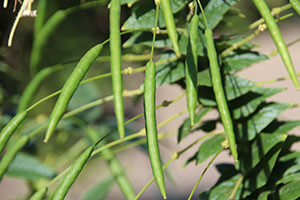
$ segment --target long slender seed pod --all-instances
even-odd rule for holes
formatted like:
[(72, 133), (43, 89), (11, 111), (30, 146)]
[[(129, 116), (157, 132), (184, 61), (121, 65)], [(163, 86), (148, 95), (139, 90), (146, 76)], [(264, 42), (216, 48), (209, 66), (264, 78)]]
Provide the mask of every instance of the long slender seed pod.
[(53, 196), (52, 200), (63, 200), (67, 193), (69, 189), (75, 181), (79, 174), (80, 173), (90, 157), (93, 150), (95, 146), (93, 145), (87, 149), (81, 154), (68, 171), (60, 183), (55, 192)]
[(162, 167), (158, 143), (157, 132), (156, 118), (155, 109), (155, 104), (156, 82), (155, 77), (156, 71), (156, 67), (153, 61), (149, 61), (146, 66), (144, 86), (144, 111), (146, 131), (147, 144), (150, 161), (152, 169), (153, 175), (158, 186), (164, 199), (166, 199), (166, 193), (164, 181), (164, 177)]
[(69, 8), (65, 10), (60, 10), (54, 13), (44, 24), (37, 35), (35, 35), (30, 61), (30, 70), (31, 74), (34, 74), (38, 72), (41, 63), (42, 55), (43, 50), (49, 39), (52, 34), (61, 23), (64, 19), (65, 19), (71, 14), (77, 11), (84, 9), (92, 8), (103, 4), (103, 1), (90, 1), (92, 2), (83, 3), (79, 5)]
[(37, 73), (30, 82), (25, 89), (20, 99), (19, 105), (18, 108), (18, 113), (26, 109), (34, 96), (37, 90), (43, 81), (49, 76), (60, 69), (62, 69), (62, 67), (60, 64), (59, 66), (46, 68)]
[(110, 42), (111, 62), (112, 84), (113, 89), (114, 101), (114, 109), (116, 117), (119, 135), (122, 139), (125, 135), (124, 120), (124, 109), (122, 93), (123, 91), (122, 79), (121, 56), (121, 47), (120, 24), (120, 13), (121, 9), (120, 0), (112, 0), (111, 2), (110, 13)]
[(233, 125), (228, 106), (226, 100), (223, 87), (222, 86), (222, 82), (221, 75), (218, 63), (218, 60), (214, 44), (212, 31), (208, 28), (207, 27), (205, 31), (205, 35), (207, 42), (207, 51), (210, 65), (211, 81), (212, 79), (213, 88), (221, 119), (224, 126), (226, 138), (227, 138), (231, 152), (236, 162), (238, 160), (238, 156), (237, 151), (235, 138)]
[(81, 59), (77, 65), (74, 70), (65, 83), (62, 89), (62, 91), (50, 116), (49, 120), (49, 124), (47, 129), (46, 136), (44, 142), (47, 142), (51, 136), (58, 123), (62, 117), (66, 109), (69, 102), (79, 85), (81, 80), (82, 80), (90, 67), (94, 62), (100, 53), (103, 47), (103, 44), (98, 44), (89, 50)]
[(300, 1), (298, 0), (290, 0), (290, 3), (293, 8), (297, 13), (300, 17)]
[(3, 176), (10, 164), (13, 160), (18, 152), (26, 145), (29, 139), (29, 137), (27, 136), (23, 136), (15, 143), (17, 144), (12, 145), (10, 149), (8, 149), (6, 153), (3, 157), (0, 162), (0, 180), (1, 180)]
[(38, 37), (37, 36), (39, 32), (42, 28), (43, 24), (44, 25), (46, 21), (46, 15), (48, 0), (40, 0), (42, 1), (38, 1), (37, 10), (38, 15), (37, 15), (35, 19), (34, 30), (34, 37)]
[(134, 199), (136, 194), (135, 193), (132, 185), (127, 178), (123, 168), (112, 152), (111, 150), (107, 149), (102, 152), (103, 157), (107, 163), (112, 175), (114, 175), (113, 176), (124, 196), (127, 200), (131, 200)]
[(30, 200), (42, 200), (46, 193), (48, 189), (48, 187), (44, 187), (34, 193), (29, 199)]
[(279, 28), (268, 6), (264, 0), (253, 0), (254, 3), (257, 8), (264, 19), (266, 24), (273, 39), (277, 47), (282, 59), (289, 74), (293, 82), (298, 90), (300, 86), (297, 77), (293, 64), (292, 60), (287, 47), (284, 41)]
[(177, 35), (176, 28), (172, 11), (170, 3), (170, 0), (160, 0), (160, 4), (161, 2), (163, 12), (166, 25), (168, 32), (169, 37), (171, 41), (175, 52), (177, 57), (180, 57), (180, 52), (178, 43), (178, 39)]
[(43, 50), (43, 48), (48, 41), (48, 40), (53, 32), (63, 20), (67, 17), (67, 13), (61, 10), (59, 10), (50, 18), (47, 21), (41, 29), (34, 39), (32, 51), (30, 59), (30, 68), (31, 74), (35, 74), (37, 73), (39, 69), (38, 68), (41, 62), (41, 57)]
[(5, 146), (9, 139), (17, 128), (18, 128), (25, 118), (27, 114), (27, 111), (23, 111), (19, 113), (12, 119), (10, 121), (2, 130), (0, 134), (0, 155), (3, 150)]
[(198, 18), (199, 18), (196, 14), (192, 17), (190, 25), (190, 30), (188, 43), (186, 59), (185, 67), (186, 83), (186, 88), (187, 106), (189, 114), (191, 125), (192, 126), (194, 125), (195, 117), (195, 113), (197, 105), (198, 94), (197, 93), (197, 73), (198, 63), (197, 50), (198, 30)]

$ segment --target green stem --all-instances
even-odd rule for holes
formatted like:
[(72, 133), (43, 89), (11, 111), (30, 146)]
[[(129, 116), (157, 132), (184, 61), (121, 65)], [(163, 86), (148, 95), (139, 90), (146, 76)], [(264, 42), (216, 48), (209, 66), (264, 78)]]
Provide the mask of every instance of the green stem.
[[(181, 150), (177, 152), (174, 152), (171, 157), (163, 167), (163, 170), (165, 170), (173, 161), (177, 159), (184, 153), (198, 143), (203, 140), (210, 136), (219, 134), (224, 133), (223, 129), (222, 131), (213, 131), (204, 136), (200, 137), (200, 138), (189, 145)], [(146, 190), (154, 181), (154, 180), (153, 176), (152, 179), (148, 181), (148, 182), (141, 190), (135, 198), (135, 200), (137, 200)]]
[(233, 189), (231, 194), (228, 199), (229, 200), (234, 200), (235, 198), (236, 193), (238, 189), (242, 182), (243, 178), (243, 176), (241, 176), (237, 181)]
[[(236, 43), (235, 43), (230, 47), (224, 50), (220, 55), (221, 57), (225, 57), (226, 56), (233, 51), (237, 49), (241, 46), (248, 42), (258, 35), (260, 33), (265, 31), (267, 27), (266, 26), (266, 25), (261, 23), (257, 26), (259, 27), (251, 34), (242, 40)], [(276, 18), (276, 22), (287, 19), (288, 18), (294, 15), (293, 13), (289, 13), (289, 14), (283, 16), (277, 19)], [(277, 51), (276, 54), (278, 53)]]
[(215, 154), (216, 155), (212, 158), (203, 171), (201, 175), (197, 181), (192, 191), (189, 196), (188, 200), (190, 200), (192, 197), (196, 189), (203, 177), (206, 172), (210, 166), (216, 158), (223, 150), (222, 148), (222, 150)]
[[(35, 103), (25, 110), (30, 111), (36, 107), (40, 104), (57, 95), (61, 93), (61, 90), (59, 90), (47, 96)], [(92, 77), (88, 79), (81, 81), (80, 85), (97, 80), (111, 76), (111, 73), (107, 73)], [(127, 74), (129, 75), (145, 71), (145, 66), (137, 68), (134, 69), (130, 67), (127, 68), (122, 71), (123, 74)], [(170, 62), (175, 61), (179, 58), (176, 57), (172, 57), (170, 58), (158, 61), (156, 63), (157, 66), (160, 65)]]
[[(287, 10), (291, 8), (291, 4), (289, 3), (285, 5), (280, 7), (274, 8), (272, 10), (272, 15), (274, 16), (278, 15), (282, 12)], [(260, 25), (260, 24), (264, 23), (264, 19), (262, 18), (260, 18), (260, 19), (252, 23), (249, 27), (249, 29), (254, 29)]]

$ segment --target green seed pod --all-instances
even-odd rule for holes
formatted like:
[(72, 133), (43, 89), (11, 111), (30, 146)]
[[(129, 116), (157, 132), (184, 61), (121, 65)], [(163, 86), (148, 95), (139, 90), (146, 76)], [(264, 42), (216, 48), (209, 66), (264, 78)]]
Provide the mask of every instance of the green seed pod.
[(70, 188), (75, 181), (79, 174), (80, 173), (90, 157), (92, 152), (93, 152), (95, 146), (93, 145), (84, 151), (77, 159), (68, 171), (61, 182), (60, 183), (55, 192), (53, 196), (52, 200), (63, 200), (67, 193)]
[(121, 9), (120, 0), (112, 0), (111, 2), (110, 13), (110, 42), (111, 62), (112, 84), (113, 89), (114, 103), (114, 109), (116, 117), (119, 134), (122, 139), (125, 135), (124, 120), (124, 116), (123, 93), (122, 76), (121, 59), (121, 47), (120, 24), (120, 13)]
[(168, 32), (169, 37), (172, 43), (174, 50), (176, 54), (176, 56), (180, 57), (180, 52), (178, 42), (178, 40), (176, 28), (172, 11), (170, 3), (170, 0), (160, 0), (160, 4), (161, 2), (163, 12), (166, 25)]
[(198, 48), (197, 50), (198, 32), (198, 16), (195, 14), (192, 18), (190, 25), (190, 30), (188, 43), (186, 59), (185, 67), (186, 83), (186, 88), (187, 106), (189, 114), (191, 125), (192, 126), (194, 125), (195, 117), (195, 113), (197, 105), (198, 96), (197, 91), (197, 84), (198, 58), (197, 54)]
[(49, 76), (53, 73), (62, 68), (62, 66), (58, 66), (56, 67), (52, 67), (46, 68), (37, 73), (30, 82), (25, 89), (20, 99), (19, 105), (18, 108), (18, 112), (20, 112), (26, 109), (28, 106), (34, 95), (41, 84), (42, 80), (43, 81)]
[(10, 164), (13, 160), (18, 152), (26, 145), (29, 139), (29, 137), (27, 136), (23, 136), (13, 145), (12, 145), (10, 149), (8, 149), (6, 153), (3, 157), (0, 162), (0, 180), (1, 180), (3, 176)]
[(254, 3), (257, 8), (264, 19), (266, 24), (273, 39), (277, 47), (282, 59), (289, 74), (293, 82), (298, 90), (300, 86), (298, 80), (297, 75), (294, 68), (290, 54), (281, 34), (279, 27), (278, 27), (274, 18), (268, 6), (264, 0), (253, 0)]
[(42, 199), (45, 195), (48, 189), (48, 187), (44, 187), (34, 193), (29, 199), (30, 200), (42, 200)]
[(298, 0), (290, 0), (290, 3), (293, 8), (297, 13), (300, 17), (300, 1)]
[(205, 31), (205, 35), (207, 42), (207, 50), (210, 66), (210, 70), (212, 83), (214, 92), (220, 115), (225, 131), (226, 137), (228, 141), (231, 152), (236, 162), (238, 159), (238, 157), (236, 144), (233, 125), (230, 114), (228, 106), (226, 100), (222, 83), (221, 75), (218, 63), (218, 59), (214, 44), (212, 31), (208, 28), (207, 27)]
[(24, 120), (27, 115), (27, 111), (23, 111), (19, 113), (12, 119), (10, 121), (2, 130), (0, 134), (0, 153), (2, 152), (5, 146), (9, 139), (12, 135), (14, 132), (20, 125)]
[(112, 152), (108, 149), (104, 149), (102, 153), (103, 157), (107, 163), (112, 175), (117, 183), (120, 189), (127, 200), (131, 200), (135, 198), (135, 193), (132, 185), (126, 176), (126, 175), (124, 172), (124, 170), (119, 162)]
[(145, 122), (147, 142), (148, 152), (152, 169), (153, 175), (158, 186), (164, 199), (166, 199), (166, 192), (165, 188), (163, 171), (160, 156), (158, 143), (157, 132), (156, 117), (155, 110), (156, 112), (155, 105), (156, 82), (155, 78), (156, 70), (155, 62), (149, 61), (146, 66), (144, 86), (144, 110)]
[(78, 87), (81, 81), (84, 77), (90, 67), (94, 62), (100, 53), (102, 49), (103, 45), (102, 44), (98, 44), (89, 50), (81, 59), (74, 70), (65, 83), (62, 89), (62, 91), (50, 116), (48, 128), (46, 134), (45, 140), (43, 141), (47, 142), (51, 136), (57, 125), (64, 113), (70, 100)]

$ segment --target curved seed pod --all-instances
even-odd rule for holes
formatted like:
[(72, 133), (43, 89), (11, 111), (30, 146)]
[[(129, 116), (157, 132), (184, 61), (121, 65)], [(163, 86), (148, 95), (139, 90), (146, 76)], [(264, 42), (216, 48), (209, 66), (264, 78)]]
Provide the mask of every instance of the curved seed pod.
[(163, 12), (166, 25), (168, 32), (168, 34), (172, 43), (173, 47), (177, 57), (180, 57), (180, 52), (178, 42), (178, 40), (176, 28), (172, 11), (170, 3), (170, 0), (160, 0), (160, 4), (161, 2)]
[(42, 200), (42, 199), (45, 195), (48, 189), (48, 187), (44, 187), (34, 193), (29, 199), (30, 200)]
[(67, 13), (63, 10), (59, 10), (54, 14), (50, 17), (40, 30), (38, 34), (36, 35), (34, 39), (32, 51), (30, 61), (30, 70), (32, 74), (33, 74), (37, 73), (39, 65), (41, 61), (41, 56), (42, 50), (45, 45), (50, 37), (50, 36), (60, 23), (67, 17)]
[(29, 139), (29, 137), (27, 136), (23, 136), (13, 145), (12, 145), (10, 149), (8, 149), (6, 153), (3, 157), (0, 162), (0, 180), (1, 180), (3, 176), (10, 164), (13, 160), (18, 152), (26, 145)]
[(207, 51), (210, 65), (211, 81), (212, 79), (213, 88), (220, 115), (225, 131), (226, 137), (228, 141), (231, 152), (236, 162), (238, 160), (238, 156), (237, 151), (235, 138), (233, 125), (230, 114), (228, 106), (226, 100), (222, 83), (221, 75), (218, 63), (218, 60), (214, 44), (212, 31), (208, 28), (207, 27), (205, 31), (205, 35), (207, 42)]
[(162, 167), (158, 143), (157, 132), (156, 117), (155, 110), (156, 112), (155, 105), (156, 82), (155, 78), (156, 70), (155, 62), (149, 61), (146, 66), (144, 86), (144, 112), (145, 120), (146, 134), (148, 151), (151, 165), (154, 178), (159, 188), (164, 199), (166, 199), (166, 193), (164, 181), (164, 177)]
[(293, 8), (297, 13), (300, 17), (300, 1), (298, 0), (290, 0), (290, 3)]
[(282, 59), (289, 74), (293, 82), (297, 89), (300, 87), (296, 73), (293, 65), (292, 60), (286, 45), (279, 29), (274, 18), (273, 17), (271, 12), (268, 6), (264, 0), (253, 0), (254, 3), (257, 8), (264, 19), (266, 24), (273, 39), (277, 47)]
[(81, 80), (82, 80), (90, 67), (94, 62), (100, 53), (102, 49), (103, 45), (102, 44), (98, 44), (89, 50), (81, 59), (77, 65), (74, 70), (65, 83), (62, 89), (62, 91), (50, 116), (49, 120), (49, 124), (47, 129), (46, 136), (44, 141), (47, 142), (51, 136), (58, 123), (62, 117), (64, 113), (71, 98), (75, 92), (79, 85)]
[(197, 82), (198, 58), (197, 54), (198, 48), (197, 50), (198, 30), (198, 16), (195, 14), (192, 18), (190, 25), (190, 30), (187, 51), (185, 68), (186, 80), (186, 88), (187, 106), (189, 114), (191, 125), (192, 126), (194, 125), (196, 106), (197, 108), (197, 101), (198, 97), (197, 90)]
[(3, 150), (3, 149), (8, 141), (10, 137), (11, 137), (14, 132), (20, 125), (24, 120), (27, 115), (27, 111), (23, 111), (19, 113), (15, 116), (15, 117), (11, 119), (9, 123), (3, 128), (0, 134), (0, 154)]
[(112, 152), (108, 149), (104, 150), (103, 150), (102, 154), (104, 159), (105, 159), (110, 170), (112, 175), (116, 181), (120, 189), (127, 200), (131, 200), (134, 199), (136, 194), (135, 193), (132, 185), (126, 176), (126, 175), (123, 168), (117, 159)]
[(93, 145), (84, 151), (77, 159), (68, 171), (60, 183), (55, 192), (53, 196), (52, 200), (63, 200), (67, 193), (69, 189), (75, 181), (79, 174), (80, 173), (90, 157), (93, 150), (95, 146)]
[(42, 29), (42, 27), (46, 21), (46, 15), (48, 0), (40, 0), (42, 1), (38, 1), (37, 10), (38, 15), (37, 15), (35, 19), (34, 30), (34, 37), (36, 37), (41, 29)]
[(25, 89), (20, 99), (19, 105), (18, 108), (18, 113), (26, 109), (27, 108), (35, 93), (39, 87), (42, 81), (43, 81), (50, 75), (63, 67), (59, 66), (57, 67), (52, 67), (46, 68), (37, 73), (30, 82)]
[(124, 121), (124, 117), (123, 92), (122, 80), (121, 57), (121, 48), (120, 25), (120, 8), (121, 10), (120, 0), (112, 0), (111, 2), (110, 13), (110, 42), (111, 62), (112, 84), (113, 89), (114, 103), (114, 109), (116, 117), (118, 129), (119, 134), (121, 138), (123, 138), (125, 134)]
[[(54, 30), (60, 25), (62, 21), (68, 17), (71, 14), (77, 11), (84, 9), (92, 8), (103, 4), (103, 1), (93, 1), (89, 2), (83, 3), (82, 4), (71, 7), (65, 10), (60, 10), (54, 13), (43, 25), (36, 36), (36, 33), (33, 44), (33, 47), (30, 60), (30, 70), (32, 74), (34, 74), (38, 72), (42, 57), (42, 53), (45, 46)], [(39, 24), (37, 28), (38, 29), (40, 25), (41, 22), (36, 22)], [(40, 19), (42, 20), (40, 21), (45, 20), (45, 19)], [(43, 18), (44, 16), (39, 17)], [(38, 17), (40, 14), (39, 12)]]

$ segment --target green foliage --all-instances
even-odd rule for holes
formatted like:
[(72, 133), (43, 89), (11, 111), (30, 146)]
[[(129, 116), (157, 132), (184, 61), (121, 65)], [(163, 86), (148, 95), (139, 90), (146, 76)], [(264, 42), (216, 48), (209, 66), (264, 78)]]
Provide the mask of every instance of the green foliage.
[(18, 177), (33, 181), (41, 178), (45, 178), (49, 179), (54, 177), (55, 175), (54, 171), (50, 168), (46, 166), (34, 157), (27, 154), (21, 153), (19, 153), (11, 163), (8, 168), (6, 173), (10, 176)]
[[(24, 47), (24, 59), (19, 64), (23, 70), (11, 65), (12, 61), (0, 61), (0, 103), (1, 119), (0, 148), (2, 152), (0, 163), (0, 176), (12, 176), (25, 180), (29, 188), (35, 193), (31, 198), (52, 198), (51, 191), (57, 191), (55, 198), (63, 199), (85, 165), (90, 165), (90, 156), (95, 163), (102, 159), (106, 162), (114, 179), (102, 181), (86, 189), (82, 199), (105, 199), (115, 181), (127, 199), (139, 198), (154, 180), (153, 178), (139, 193), (127, 177), (126, 172), (114, 155), (119, 151), (129, 148), (150, 146), (150, 153), (156, 151), (156, 163), (159, 167), (154, 167), (154, 174), (159, 173), (160, 180), (166, 167), (192, 147), (199, 145), (192, 152), (193, 156), (184, 161), (188, 165), (196, 165), (205, 174), (203, 163), (218, 155), (220, 151), (234, 151), (230, 139), (235, 139), (237, 150), (237, 163), (223, 163), (216, 165), (220, 175), (216, 184), (204, 191), (197, 192), (200, 200), (221, 199), (296, 199), (300, 197), (300, 153), (294, 150), (293, 145), (300, 141), (300, 137), (288, 133), (300, 125), (300, 120), (281, 121), (280, 114), (299, 105), (274, 101), (269, 98), (287, 90), (283, 88), (267, 87), (263, 83), (273, 83), (289, 78), (284, 78), (263, 82), (250, 81), (240, 76), (240, 72), (273, 57), (262, 54), (250, 40), (263, 31), (263, 19), (259, 20), (250, 26), (258, 29), (252, 33), (247, 29), (226, 29), (226, 24), (237, 22), (247, 24), (251, 21), (239, 8), (245, 2), (234, 0), (204, 0), (200, 1), (170, 0), (171, 9), (177, 30), (171, 35), (161, 5), (158, 14), (158, 24), (153, 42), (153, 31), (156, 13), (156, 1), (132, 0), (115, 1), (121, 8), (111, 19), (120, 19), (120, 24), (115, 24), (114, 38), (122, 39), (117, 51), (111, 50), (105, 44), (110, 42), (107, 24), (100, 16), (110, 18), (104, 14), (109, 13), (110, 3), (104, 0), (66, 2), (44, 1), (40, 0), (37, 7), (39, 14), (35, 22), (33, 43)], [(192, 101), (197, 106), (193, 127), (188, 117), (169, 134), (156, 133), (155, 108), (166, 107), (180, 99), (183, 95), (173, 99), (163, 96), (166, 100), (159, 106), (155, 104), (155, 89), (165, 85), (175, 85), (187, 91), (185, 64), (190, 57), (188, 49), (191, 38), (189, 34), (192, 16), (199, 16), (199, 23), (194, 32), (198, 32), (195, 43), (198, 49), (193, 54), (198, 61), (195, 75), (198, 96)], [(118, 108), (103, 107), (100, 105), (114, 100), (110, 79), (103, 79), (112, 76), (109, 66), (111, 55), (119, 51), (123, 54), (112, 62), (121, 60), (122, 70), (118, 64), (118, 75), (122, 74), (123, 81), (118, 81), (119, 90), (117, 104), (125, 97), (141, 96), (144, 92), (150, 97), (145, 112), (148, 122), (147, 133), (152, 132), (153, 141), (145, 136), (145, 129), (138, 130), (139, 124), (131, 123), (143, 115), (124, 107), (125, 122), (116, 123), (114, 111), (122, 113)], [(191, 142), (179, 151), (174, 153), (168, 161), (159, 154), (156, 137), (161, 140), (176, 133), (177, 143), (184, 144)], [(232, 121), (234, 135), (228, 134), (228, 128), (222, 117), (207, 118), (209, 111), (224, 112), (218, 99), (220, 89), (224, 90), (224, 103), (228, 105), (227, 119)], [(52, 111), (54, 102), (59, 115), (51, 129), (52, 139), (47, 145), (41, 142), (49, 122), (49, 115)], [(135, 73), (143, 73), (148, 67), (142, 66), (149, 61), (150, 48), (154, 50), (151, 74), (144, 83), (136, 80)], [(297, 12), (299, 0), (292, 1), (277, 9), (276, 20), (280, 20), (283, 10), (290, 13)], [(182, 111), (157, 125), (158, 129), (178, 117), (187, 113)], [(0, 56), (9, 60), (13, 51), (1, 47)], [(88, 21), (93, 28), (90, 33), (85, 33), (85, 28), (79, 20)], [(212, 39), (205, 35), (205, 29), (217, 32)], [(67, 96), (62, 100), (49, 100), (60, 93)], [(126, 132), (125, 137), (120, 139), (117, 135), (118, 128)], [(199, 6), (201, 1), (207, 20), (208, 28), (204, 22), (204, 15)], [(62, 172), (61, 168), (68, 169), (67, 163), (73, 163), (71, 170)], [(220, 85), (216, 88), (216, 74), (220, 75)], [(76, 68), (67, 68), (68, 64), (79, 63)], [(211, 67), (212, 55), (214, 55), (215, 72)], [(127, 153), (123, 153), (124, 159), (133, 159)], [(171, 193), (166, 186), (167, 197), (171, 198)], [(103, 175), (102, 170), (97, 170), (97, 177)], [(274, 36), (275, 44), (283, 43)], [(205, 134), (195, 139), (199, 131)], [(160, 167), (160, 157), (165, 165)], [(92, 146), (85, 152), (81, 153), (88, 146)], [(18, 39), (14, 44), (22, 45)], [(127, 90), (127, 88), (140, 88), (136, 90)], [(56, 180), (63, 180), (59, 186)], [(100, 50), (103, 55), (98, 59)], [(20, 30), (16, 38), (22, 35)], [(135, 103), (139, 102), (139, 98), (135, 98)], [(288, 55), (281, 50), (280, 54)], [(90, 46), (97, 46), (89, 50)]]

